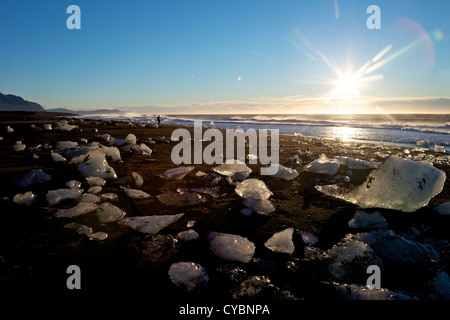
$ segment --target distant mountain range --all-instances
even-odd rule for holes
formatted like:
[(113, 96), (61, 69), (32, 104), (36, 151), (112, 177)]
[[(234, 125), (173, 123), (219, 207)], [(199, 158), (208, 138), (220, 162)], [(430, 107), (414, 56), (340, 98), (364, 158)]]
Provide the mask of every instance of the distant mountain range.
[(65, 113), (69, 113), (79, 115), (84, 115), (103, 114), (101, 115), (110, 114), (123, 114), (123, 111), (116, 109), (106, 109), (86, 110), (73, 110), (66, 108), (54, 108), (50, 109), (45, 109), (45, 111), (50, 112)]
[(17, 96), (10, 94), (5, 95), (1, 93), (0, 94), (0, 111), (31, 111), (35, 112), (40, 111), (45, 111), (43, 107), (37, 103), (28, 101), (18, 96)]

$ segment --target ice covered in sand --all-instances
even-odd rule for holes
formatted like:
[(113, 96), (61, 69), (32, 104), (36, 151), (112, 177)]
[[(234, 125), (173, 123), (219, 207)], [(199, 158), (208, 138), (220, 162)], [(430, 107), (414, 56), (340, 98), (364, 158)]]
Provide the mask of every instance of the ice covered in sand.
[(228, 160), (224, 163), (212, 169), (216, 172), (222, 175), (226, 176), (230, 176), (230, 177), (236, 174), (236, 173), (243, 172), (250, 174), (253, 171), (246, 164), (238, 160), (235, 160), (232, 159)]
[(435, 210), (442, 215), (450, 215), (450, 202), (446, 202), (448, 203), (445, 203), (435, 207), (434, 210)]
[(16, 194), (13, 199), (13, 203), (14, 202), (18, 204), (29, 206), (32, 204), (37, 197), (33, 192), (29, 191), (23, 194)]
[(134, 181), (137, 187), (138, 186), (142, 186), (144, 182), (144, 180), (140, 174), (136, 172), (132, 172), (132, 176)]
[(145, 155), (150, 155), (152, 154), (152, 150), (146, 145), (143, 143), (139, 144), (136, 144), (131, 146), (130, 149), (140, 154)]
[(274, 212), (275, 208), (269, 199), (260, 199), (246, 198), (243, 202), (245, 206), (259, 214), (267, 215)]
[(160, 177), (164, 179), (171, 179), (180, 180), (184, 178), (187, 174), (193, 170), (194, 170), (194, 167), (193, 166), (189, 166), (187, 167), (180, 167), (172, 169), (170, 169), (166, 171), (162, 174), (160, 174)]
[(55, 205), (66, 199), (75, 199), (81, 196), (83, 189), (79, 189), (73, 188), (71, 189), (61, 189), (51, 190), (47, 192), (46, 197), (48, 204), (51, 206)]
[(93, 194), (89, 193), (84, 193), (81, 198), (78, 198), (79, 203), (80, 202), (97, 203), (101, 201), (99, 197)]
[(68, 164), (76, 164), (78, 169), (80, 173), (86, 177), (92, 177), (90, 176), (100, 177), (106, 179), (113, 178), (117, 178), (115, 171), (108, 163), (106, 159), (106, 155), (99, 150), (90, 150), (88, 153), (71, 159)]
[(291, 254), (293, 253), (295, 249), (294, 244), (292, 238), (294, 229), (292, 228), (288, 228), (284, 230), (276, 233), (263, 244), (269, 249), (275, 252)]
[(376, 211), (372, 213), (368, 213), (362, 210), (356, 210), (354, 215), (352, 219), (348, 223), (349, 228), (363, 228), (370, 229), (387, 228), (388, 226), (386, 221), (380, 212)]
[(71, 180), (69, 181), (64, 185), (68, 188), (77, 188), (77, 189), (81, 188), (82, 183), (76, 180)]
[(208, 276), (205, 269), (199, 264), (191, 262), (178, 262), (172, 264), (168, 272), (170, 279), (176, 286), (185, 288), (188, 292), (192, 290), (199, 285), (205, 285), (209, 280)]
[(254, 179), (248, 179), (241, 182), (237, 182), (235, 190), (236, 193), (243, 198), (263, 199), (267, 199), (273, 194), (270, 190), (262, 180)]
[(148, 234), (156, 234), (164, 228), (180, 219), (184, 214), (184, 213), (173, 215), (163, 215), (143, 216), (139, 216), (129, 217), (122, 220), (123, 224), (137, 231)]
[(336, 159), (332, 159), (328, 158), (325, 154), (322, 154), (319, 158), (313, 161), (305, 166), (304, 169), (309, 172), (328, 175), (335, 175), (337, 172), (339, 168), (340, 164), (339, 160)]
[(281, 165), (276, 165), (278, 166), (278, 170), (276, 174), (275, 174), (270, 177), (287, 180), (291, 180), (297, 177), (298, 176), (298, 172), (294, 169), (288, 168)]
[(102, 191), (102, 187), (100, 186), (93, 186), (91, 187), (86, 191), (91, 194), (96, 194)]
[(97, 209), (97, 205), (93, 203), (85, 202), (80, 202), (79, 204), (74, 207), (66, 209), (60, 209), (53, 215), (58, 218), (62, 217), (71, 218), (86, 214), (94, 211)]
[(115, 222), (121, 220), (126, 214), (127, 213), (118, 207), (111, 204), (111, 203), (106, 202), (97, 207), (96, 215), (100, 223), (106, 223)]
[(47, 174), (41, 169), (31, 169), (13, 178), (12, 182), (16, 185), (22, 188), (27, 188), (33, 184), (38, 183), (38, 184), (45, 183), (51, 180), (52, 176), (48, 174)]
[(179, 238), (185, 241), (188, 241), (193, 240), (199, 238), (199, 234), (194, 230), (193, 229), (189, 229), (189, 230), (182, 231), (177, 234), (177, 238)]
[(67, 120), (61, 120), (57, 122), (56, 125), (55, 129), (66, 131), (70, 131), (78, 127), (79, 126), (74, 125), (70, 125)]
[(128, 196), (131, 198), (137, 198), (142, 199), (147, 198), (151, 198), (151, 195), (141, 190), (129, 188), (123, 187), (122, 188), (126, 194)]
[(406, 212), (413, 212), (427, 205), (431, 199), (442, 191), (446, 178), (446, 174), (432, 165), (428, 163), (402, 159), (392, 156), (375, 170), (371, 172), (366, 181), (358, 187), (350, 191), (341, 191), (337, 185), (316, 186), (316, 189), (325, 194), (331, 196), (353, 203), (363, 208), (383, 208), (403, 211)]
[(337, 159), (341, 165), (343, 165), (349, 168), (350, 169), (356, 170), (367, 169), (374, 169), (378, 167), (382, 163), (380, 162), (374, 162), (358, 159), (342, 156), (337, 156), (333, 159)]
[(211, 232), (208, 234), (208, 238), (212, 252), (221, 258), (227, 260), (236, 261), (240, 261), (246, 263), (251, 261), (255, 252), (255, 247), (254, 243), (250, 241), (246, 238), (238, 235), (229, 234), (225, 233)]

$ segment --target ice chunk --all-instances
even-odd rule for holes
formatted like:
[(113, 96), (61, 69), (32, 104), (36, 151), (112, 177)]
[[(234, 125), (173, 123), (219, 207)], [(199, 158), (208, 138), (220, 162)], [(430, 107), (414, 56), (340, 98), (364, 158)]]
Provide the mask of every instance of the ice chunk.
[(238, 160), (228, 159), (225, 163), (220, 165), (217, 167), (213, 168), (214, 171), (222, 175), (226, 176), (230, 176), (230, 177), (240, 172), (245, 172), (249, 174), (253, 171), (244, 163)]
[(442, 215), (450, 215), (450, 202), (447, 202), (445, 203), (435, 207), (434, 210), (435, 210)]
[(43, 127), (44, 130), (52, 130), (52, 125), (50, 124), (44, 124)]
[(6, 132), (9, 133), (15, 132), (14, 131), (14, 129), (12, 127), (8, 126), (6, 128)]
[(435, 152), (446, 153), (445, 147), (437, 144), (434, 144), (434, 150)]
[(88, 236), (90, 239), (99, 240), (101, 241), (106, 239), (108, 238), (108, 234), (104, 232), (100, 232), (102, 231), (88, 234)]
[(254, 179), (248, 179), (241, 182), (237, 182), (235, 190), (236, 193), (243, 198), (262, 199), (267, 199), (273, 194), (262, 180)]
[(122, 187), (126, 194), (128, 196), (131, 198), (141, 198), (139, 199), (147, 198), (151, 198), (151, 195), (141, 190), (129, 188)]
[(297, 177), (298, 176), (298, 172), (294, 169), (288, 168), (281, 165), (276, 165), (278, 166), (278, 170), (276, 174), (272, 175), (273, 178), (277, 178), (287, 180), (291, 180)]
[(74, 188), (78, 189), (81, 188), (82, 183), (76, 180), (71, 180), (69, 181), (64, 185), (68, 188)]
[(17, 152), (20, 152), (25, 150), (26, 146), (26, 145), (21, 142), (23, 141), (16, 141), (16, 142), (13, 146), (13, 150)]
[(119, 201), (118, 195), (115, 193), (104, 193), (100, 195), (101, 200), (106, 200)]
[(114, 162), (117, 161), (121, 161), (121, 155), (119, 149), (115, 147), (108, 147), (100, 144), (99, 149), (101, 151), (109, 158)]
[(300, 233), (303, 241), (306, 245), (311, 246), (317, 243), (318, 242), (318, 238), (316, 236), (309, 232), (302, 232)]
[(68, 160), (60, 154), (56, 152), (51, 151), (51, 156), (54, 162), (58, 163), (59, 162), (64, 162)]
[(193, 170), (194, 170), (194, 167), (193, 166), (190, 166), (186, 167), (180, 167), (168, 170), (159, 176), (164, 179), (173, 179), (180, 180), (184, 178), (187, 174)]
[(205, 269), (200, 265), (196, 263), (190, 262), (180, 262), (172, 264), (168, 272), (170, 279), (176, 286), (185, 288), (188, 291), (192, 291), (196, 287), (200, 285), (205, 285), (209, 280), (208, 276)]
[(122, 220), (122, 223), (131, 228), (137, 231), (148, 234), (157, 234), (161, 230), (167, 226), (175, 222), (181, 218), (185, 214), (183, 213), (173, 215), (163, 215), (143, 216), (139, 216), (129, 217)]
[(82, 174), (86, 177), (92, 177), (90, 176), (100, 177), (105, 179), (112, 178), (118, 178), (113, 168), (107, 163), (105, 154), (99, 150), (91, 150), (86, 154), (76, 158), (75, 162), (72, 162), (75, 158), (68, 163), (77, 163), (77, 167), (81, 174)]
[(30, 206), (37, 197), (33, 192), (29, 191), (23, 194), (16, 194), (13, 199), (13, 202), (23, 205)]
[(86, 214), (90, 212), (94, 211), (97, 209), (97, 205), (93, 203), (85, 202), (80, 202), (79, 204), (74, 207), (66, 209), (60, 209), (53, 215), (56, 217), (62, 217), (71, 218)]
[(64, 151), (68, 149), (72, 149), (78, 147), (78, 143), (77, 142), (69, 141), (58, 141), (55, 146), (55, 149), (62, 151)]
[(243, 208), (245, 209), (241, 209), (240, 212), (242, 215), (247, 216), (251, 216), (251, 215), (253, 211), (252, 209), (248, 208)]
[(48, 174), (47, 174), (41, 169), (30, 169), (30, 170), (21, 174), (20, 174), (12, 179), (12, 182), (16, 185), (22, 188), (27, 188), (33, 184), (36, 183), (45, 183), (51, 180), (52, 176)]
[(260, 199), (246, 198), (243, 202), (247, 207), (256, 212), (260, 214), (267, 215), (275, 211), (275, 208), (269, 199)]
[(208, 234), (208, 238), (212, 252), (221, 258), (227, 260), (236, 261), (240, 261), (246, 263), (251, 261), (255, 252), (255, 245), (250, 241), (246, 238), (238, 235), (223, 233), (211, 232)]
[(359, 169), (373, 169), (378, 167), (382, 163), (380, 162), (372, 162), (364, 160), (351, 158), (350, 157), (340, 156), (336, 156), (335, 159), (337, 159), (341, 165), (343, 165), (349, 168), (350, 169), (358, 170)]
[(118, 207), (111, 204), (111, 203), (106, 202), (97, 207), (96, 215), (100, 223), (108, 223), (118, 221), (122, 219), (126, 214), (127, 213)]
[(93, 194), (89, 193), (84, 193), (80, 199), (79, 197), (79, 202), (97, 203), (100, 202), (100, 198), (97, 196)]
[(331, 159), (327, 158), (325, 154), (322, 154), (319, 158), (306, 165), (304, 168), (306, 171), (314, 173), (330, 175), (335, 175), (337, 172), (340, 166), (340, 164), (339, 160), (335, 159)]
[(352, 228), (365, 228), (369, 229), (386, 228), (388, 227), (386, 221), (380, 212), (376, 211), (372, 213), (368, 213), (362, 210), (357, 210), (354, 215), (352, 219), (348, 222), (348, 226)]
[(79, 197), (82, 193), (84, 189), (78, 189), (72, 188), (74, 189), (62, 189), (52, 190), (47, 192), (46, 197), (47, 201), (50, 206), (57, 204), (66, 199), (75, 199)]
[(136, 172), (132, 172), (132, 176), (137, 187), (138, 186), (142, 186), (144, 182), (144, 180), (140, 174)]
[(427, 205), (430, 200), (442, 191), (446, 178), (446, 174), (429, 163), (419, 162), (397, 158), (392, 156), (385, 161), (377, 170), (371, 172), (366, 181), (360, 186), (348, 192), (341, 192), (336, 185), (320, 186), (316, 186), (316, 189), (326, 194), (355, 204), (363, 208), (383, 208), (396, 210), (400, 210), (406, 212), (413, 212)]
[(86, 177), (86, 181), (87, 181), (89, 185), (94, 186), (101, 186), (101, 187), (105, 185), (106, 184), (106, 180), (100, 177)]
[(96, 194), (100, 192), (101, 192), (102, 188), (101, 186), (94, 186), (90, 188), (87, 191), (87, 192), (92, 194)]
[(74, 125), (70, 125), (67, 120), (61, 120), (56, 123), (56, 129), (66, 131), (70, 131), (78, 127), (79, 126)]
[(140, 154), (145, 155), (150, 155), (152, 154), (152, 150), (146, 145), (143, 143), (142, 142), (139, 146), (138, 144), (132, 145), (130, 149)]
[(189, 229), (189, 230), (179, 232), (177, 235), (177, 238), (179, 238), (185, 241), (189, 241), (192, 240), (199, 238), (199, 234), (194, 230), (193, 229)]
[(292, 237), (294, 229), (292, 228), (288, 228), (284, 230), (276, 233), (270, 238), (264, 244), (267, 248), (275, 252), (291, 254), (293, 253), (295, 249)]
[(70, 222), (72, 223), (65, 224), (64, 227), (70, 229), (74, 230), (78, 233), (82, 235), (88, 235), (92, 233), (93, 231), (94, 230), (90, 227), (86, 226), (86, 225), (74, 222)]
[(384, 288), (378, 289), (370, 289), (366, 286), (363, 286), (355, 284), (343, 284), (333, 283), (339, 298), (347, 300), (415, 300), (414, 297), (409, 296), (403, 293), (389, 290)]

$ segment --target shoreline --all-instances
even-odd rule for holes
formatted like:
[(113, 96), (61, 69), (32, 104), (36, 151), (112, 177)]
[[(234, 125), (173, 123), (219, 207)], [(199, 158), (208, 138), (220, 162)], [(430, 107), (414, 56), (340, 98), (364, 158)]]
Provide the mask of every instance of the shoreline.
[[(249, 177), (263, 180), (273, 193), (270, 199), (276, 210), (272, 215), (261, 215), (254, 212), (248, 217), (239, 212), (246, 207), (231, 185), (222, 177), (215, 186), (210, 179), (196, 176), (198, 170), (212, 175), (214, 165), (200, 164), (182, 180), (163, 180), (159, 175), (178, 166), (170, 162), (171, 149), (178, 143), (169, 141), (171, 132), (180, 126), (162, 124), (159, 128), (132, 128), (126, 122), (84, 119), (71, 119), (79, 128), (72, 131), (34, 131), (29, 125), (43, 126), (49, 119), (9, 121), (0, 118), (0, 129), (12, 125), (14, 132), (0, 134), (5, 137), (0, 143), (2, 175), (1, 195), (4, 221), (1, 228), (0, 256), (4, 259), (4, 273), (0, 285), (7, 290), (22, 290), (48, 283), (50, 290), (65, 292), (65, 268), (70, 264), (78, 263), (82, 270), (89, 270), (85, 276), (85, 284), (92, 292), (99, 288), (108, 288), (114, 292), (120, 289), (142, 289), (149, 284), (155, 288), (154, 297), (173, 297), (179, 303), (191, 297), (198, 302), (207, 297), (215, 296), (230, 299), (246, 279), (256, 276), (264, 276), (270, 279), (271, 285), (260, 283), (265, 290), (261, 299), (272, 299), (282, 292), (285, 298), (292, 297), (309, 300), (326, 299), (330, 300), (341, 299), (331, 284), (331, 279), (321, 261), (306, 259), (304, 250), (307, 246), (300, 234), (308, 231), (320, 239), (313, 247), (325, 252), (341, 241), (347, 234), (368, 231), (351, 229), (348, 224), (358, 207), (352, 204), (323, 195), (313, 188), (316, 184), (330, 184), (333, 178), (306, 172), (303, 167), (324, 153), (330, 158), (340, 155), (365, 160), (383, 161), (378, 154), (398, 154), (401, 149), (370, 146), (359, 143), (345, 143), (307, 137), (280, 135), (280, 163), (298, 170), (299, 176), (292, 180), (281, 180), (259, 175), (260, 165), (247, 165), (253, 170)], [(50, 149), (30, 152), (28, 148), (45, 143), (54, 145), (59, 141), (75, 141), (82, 147), (81, 138), (104, 143), (97, 135), (108, 134), (121, 140), (130, 133), (136, 134), (138, 143), (146, 143), (152, 150), (152, 155), (148, 156), (134, 152), (121, 151), (122, 162), (108, 161), (117, 174), (117, 179), (108, 180), (101, 193), (117, 193), (118, 201), (101, 200), (110, 203), (126, 212), (126, 217), (141, 216), (185, 214), (182, 218), (157, 233), (167, 239), (175, 239), (178, 233), (190, 228), (186, 226), (189, 221), (196, 221), (193, 228), (199, 235), (198, 239), (189, 241), (179, 240), (164, 253), (169, 258), (154, 265), (145, 264), (143, 254), (134, 244), (150, 237), (117, 223), (99, 223), (91, 213), (74, 218), (55, 218), (55, 210), (73, 207), (76, 201), (69, 199), (51, 208), (45, 198), (47, 191), (64, 188), (67, 181), (78, 180), (86, 191), (88, 186), (74, 165), (52, 162)], [(443, 191), (431, 199), (428, 206), (412, 213), (406, 213), (393, 210), (379, 209), (389, 226), (395, 233), (422, 244), (429, 238), (448, 242), (448, 217), (435, 213), (433, 207), (450, 201), (450, 185), (446, 179)], [(433, 279), (435, 266), (387, 262), (381, 283), (389, 290), (406, 290), (426, 300), (430, 300), (429, 293), (422, 283)], [(254, 258), (248, 263), (226, 261), (214, 255), (209, 248), (208, 234), (213, 231), (240, 235), (251, 240), (256, 246)], [(206, 269), (210, 277), (210, 283), (198, 292), (187, 293), (172, 284), (167, 274), (170, 264), (179, 261), (191, 261), (199, 263)], [(38, 197), (30, 207), (18, 205), (12, 201), (14, 194), (28, 191), (14, 186), (8, 181), (12, 177), (31, 168), (41, 168), (53, 177), (50, 182), (29, 187)], [(274, 253), (263, 245), (273, 234), (290, 227), (294, 229), (295, 252), (291, 255)], [(171, 200), (182, 189), (191, 189), (206, 188), (217, 191), (217, 198), (201, 193), (203, 201), (189, 206), (185, 203), (166, 205), (157, 196), (169, 193)], [(105, 241), (92, 240), (64, 226), (72, 222), (81, 223), (109, 235)], [(124, 194), (123, 186), (139, 189), (151, 195), (151, 199), (133, 199)], [(354, 170), (348, 186), (353, 187), (362, 183), (371, 170)], [(13, 143), (21, 138), (28, 150), (19, 153), (12, 150)], [(145, 183), (140, 187), (135, 186), (131, 172), (142, 174)], [(299, 165), (289, 160), (299, 149), (311, 154), (301, 156)], [(450, 175), (449, 163), (435, 163), (436, 167)], [(419, 271), (426, 273), (408, 285), (409, 280)], [(354, 283), (365, 284), (360, 280), (367, 277), (365, 273), (354, 278)], [(337, 175), (346, 176), (349, 169), (344, 167)], [(231, 281), (231, 273), (240, 277), (238, 282)], [(224, 271), (225, 265), (233, 265), (235, 269)], [(401, 274), (397, 273), (406, 266), (410, 269)], [(32, 159), (33, 153), (40, 155), (39, 159)], [(437, 264), (445, 266), (446, 258)], [(116, 284), (108, 282), (115, 276)], [(411, 157), (420, 153), (411, 151)], [(149, 137), (156, 143), (149, 144)], [(440, 155), (429, 150), (431, 155)]]

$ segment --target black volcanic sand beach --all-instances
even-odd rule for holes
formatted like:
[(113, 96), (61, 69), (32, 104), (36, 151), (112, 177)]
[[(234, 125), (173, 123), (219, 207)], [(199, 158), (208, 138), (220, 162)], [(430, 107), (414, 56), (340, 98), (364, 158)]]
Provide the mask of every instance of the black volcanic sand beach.
[[(181, 180), (164, 180), (159, 176), (167, 170), (178, 167), (171, 162), (170, 153), (177, 142), (170, 142), (170, 136), (176, 126), (162, 125), (158, 128), (135, 127), (126, 122), (67, 119), (80, 127), (71, 131), (51, 130), (35, 131), (30, 125), (54, 124), (60, 119), (51, 114), (15, 115), (6, 112), (0, 116), (0, 156), (1, 179), (0, 184), (1, 211), (0, 234), (0, 291), (4, 295), (30, 293), (40, 295), (100, 297), (106, 295), (131, 298), (136, 297), (150, 301), (170, 301), (180, 306), (187, 302), (198, 303), (229, 301), (252, 301), (337, 300), (342, 298), (337, 292), (327, 270), (327, 265), (304, 257), (304, 246), (300, 232), (309, 231), (318, 238), (316, 248), (326, 251), (348, 234), (369, 231), (352, 229), (347, 224), (359, 207), (324, 195), (314, 189), (316, 184), (331, 184), (330, 177), (307, 172), (301, 168), (324, 153), (330, 158), (340, 155), (361, 159), (381, 161), (373, 152), (380, 151), (375, 145), (337, 142), (296, 136), (280, 136), (280, 163), (297, 169), (299, 176), (293, 180), (282, 180), (260, 175), (258, 165), (248, 165), (253, 171), (249, 177), (263, 180), (274, 194), (269, 198), (277, 210), (269, 216), (253, 213), (247, 217), (239, 212), (246, 206), (224, 177), (218, 183), (220, 198), (202, 195), (206, 202), (193, 205), (171, 206), (163, 204), (155, 197), (168, 191), (177, 193), (177, 188), (212, 188), (210, 179), (198, 177), (194, 174), (200, 170), (212, 174), (214, 165), (192, 165), (196, 168)], [(88, 185), (75, 166), (52, 161), (49, 148), (31, 152), (28, 147), (47, 144), (54, 145), (59, 141), (76, 141), (82, 146), (81, 138), (104, 143), (97, 135), (106, 134), (122, 139), (132, 132), (140, 143), (145, 143), (153, 150), (151, 156), (121, 151), (122, 162), (109, 162), (119, 178), (108, 180), (101, 193), (117, 193), (119, 200), (109, 202), (125, 211), (128, 216), (162, 215), (184, 213), (182, 218), (160, 231), (157, 236), (143, 234), (119, 223), (99, 224), (92, 213), (73, 218), (57, 218), (53, 216), (57, 208), (70, 208), (76, 204), (76, 200), (66, 200), (51, 208), (46, 202), (46, 191), (64, 188), (67, 181), (77, 180), (83, 183), (81, 188), (88, 189)], [(408, 294), (421, 300), (440, 299), (429, 284), (440, 270), (448, 272), (449, 217), (437, 213), (433, 208), (450, 200), (450, 186), (447, 178), (443, 191), (431, 200), (428, 206), (413, 213), (379, 209), (391, 231), (423, 244), (426, 239), (434, 239), (441, 254), (439, 261), (429, 264), (422, 264), (384, 261), (381, 283), (383, 288)], [(212, 231), (241, 235), (254, 243), (256, 248), (253, 260), (248, 263), (222, 260), (211, 251), (207, 236)], [(174, 285), (168, 275), (170, 264), (181, 261), (197, 262), (208, 272), (209, 280), (207, 285), (188, 292)], [(291, 255), (269, 251), (263, 244), (275, 233), (290, 227), (294, 228), (295, 252)], [(35, 184), (25, 190), (16, 186), (11, 182), (16, 175), (33, 168), (39, 168), (53, 177), (50, 182)], [(64, 226), (73, 221), (81, 223), (108, 234), (108, 238), (102, 241), (92, 240)], [(66, 288), (67, 268), (72, 264), (81, 268), (82, 289), (75, 292)], [(197, 240), (185, 241), (175, 238), (178, 232), (187, 230), (187, 221), (197, 221), (193, 228), (200, 236)], [(14, 194), (33, 191), (38, 197), (29, 207), (12, 202)], [(153, 196), (149, 199), (133, 199), (124, 194), (121, 185), (142, 190)], [(353, 170), (350, 186), (360, 185), (371, 170)], [(354, 283), (364, 285), (368, 276), (363, 268), (354, 270)], [(142, 251), (147, 242), (162, 242), (161, 248), (147, 256)], [(301, 157), (301, 164), (292, 163), (288, 160), (298, 149), (311, 151), (309, 155)], [(253, 294), (239, 292), (243, 282), (254, 276)], [(131, 172), (137, 172), (144, 178), (144, 185), (136, 188)], [(15, 152), (12, 145), (20, 139), (27, 146), (25, 151)], [(436, 163), (436, 167), (450, 175), (450, 166)], [(382, 152), (400, 153), (404, 148), (390, 147)], [(341, 168), (338, 175), (346, 175), (347, 168)], [(5, 132), (8, 125), (15, 130), (10, 133)], [(40, 159), (33, 159), (33, 153), (38, 155)], [(156, 144), (147, 143), (150, 137)]]

